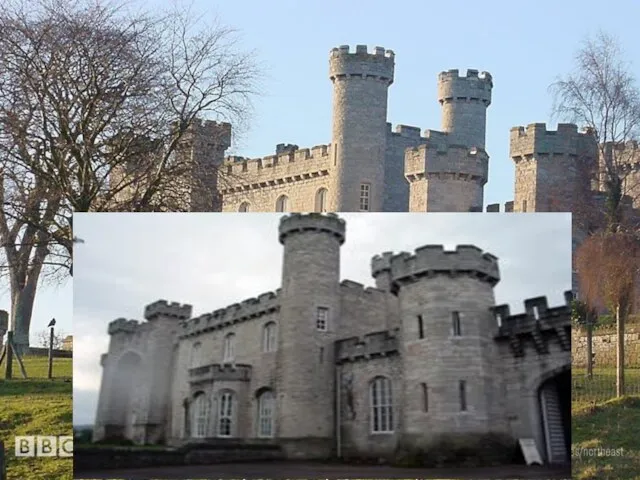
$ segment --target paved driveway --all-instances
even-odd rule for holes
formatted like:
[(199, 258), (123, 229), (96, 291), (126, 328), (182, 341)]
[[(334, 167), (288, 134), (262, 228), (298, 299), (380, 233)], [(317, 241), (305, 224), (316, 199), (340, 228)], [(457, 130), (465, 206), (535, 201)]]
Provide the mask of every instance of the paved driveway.
[(119, 470), (75, 472), (75, 479), (117, 479), (138, 480), (165, 479), (218, 479), (229, 478), (242, 479), (310, 479), (314, 478), (331, 479), (415, 479), (419, 478), (428, 479), (571, 479), (570, 469), (553, 469), (538, 467), (515, 466), (474, 469), (442, 469), (398, 468), (386, 466), (352, 465), (344, 465), (313, 463), (272, 462), (270, 463), (242, 463), (211, 465), (199, 465), (175, 467), (162, 467)]

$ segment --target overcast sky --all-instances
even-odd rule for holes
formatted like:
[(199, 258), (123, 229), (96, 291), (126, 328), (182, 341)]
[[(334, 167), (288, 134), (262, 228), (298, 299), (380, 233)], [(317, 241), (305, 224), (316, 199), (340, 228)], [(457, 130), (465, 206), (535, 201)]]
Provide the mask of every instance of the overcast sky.
[[(86, 241), (75, 253), (73, 286), (74, 294), (73, 330), (74, 338), (74, 424), (93, 424), (101, 375), (100, 355), (108, 350), (107, 324), (118, 317), (141, 320), (144, 306), (159, 299), (192, 304), (194, 317), (280, 287), (282, 250), (277, 237), (278, 222), (283, 214), (74, 214), (74, 234)], [(449, 250), (460, 244), (473, 244), (499, 258), (502, 279), (495, 290), (497, 303), (510, 303), (513, 313), (524, 312), (523, 299), (546, 294), (551, 306), (564, 304), (563, 292), (571, 288), (571, 236), (570, 214), (483, 214), (473, 213), (451, 214), (341, 214), (347, 224), (346, 240), (341, 253), (341, 278), (374, 286), (370, 271), (371, 256), (386, 251), (411, 251), (426, 244), (443, 244)]]

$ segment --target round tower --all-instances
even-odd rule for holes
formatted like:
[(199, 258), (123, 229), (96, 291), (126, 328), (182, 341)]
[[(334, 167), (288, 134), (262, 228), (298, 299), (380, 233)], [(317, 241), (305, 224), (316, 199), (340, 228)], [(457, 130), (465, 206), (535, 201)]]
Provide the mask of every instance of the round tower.
[(300, 458), (332, 452), (334, 433), (334, 356), (333, 347), (339, 327), (340, 315), (340, 248), (345, 240), (345, 222), (334, 214), (293, 214), (282, 218), (279, 228), (279, 239), (284, 248), (282, 283), (280, 295), (280, 322), (278, 328), (277, 374), (276, 393), (278, 399), (276, 436), (281, 440), (289, 456)]
[(403, 433), (410, 441), (427, 442), (445, 433), (468, 432), (488, 433), (506, 431), (506, 418), (504, 414), (499, 371), (500, 359), (494, 340), (498, 327), (490, 309), (495, 303), (493, 287), (500, 281), (497, 258), (471, 245), (460, 246), (453, 252), (446, 252), (441, 245), (418, 248), (414, 255), (404, 253), (394, 256), (391, 261), (392, 290), (399, 296), (402, 336), (402, 357), (405, 387), (402, 401)]
[(493, 84), (491, 75), (487, 72), (480, 73), (476, 70), (468, 69), (466, 77), (461, 77), (458, 70), (451, 70), (439, 73), (438, 82), (438, 100), (442, 107), (442, 130), (450, 135), (450, 144), (485, 149), (486, 121), (486, 111), (491, 102), (491, 95)]
[(394, 53), (381, 47), (375, 47), (373, 53), (368, 53), (366, 45), (358, 45), (354, 54), (349, 51), (349, 45), (333, 49), (330, 54), (330, 78), (333, 84), (333, 111), (332, 144), (333, 167), (335, 172), (329, 194), (331, 211), (382, 211), (387, 124), (387, 109), (388, 87), (393, 83), (394, 67)]

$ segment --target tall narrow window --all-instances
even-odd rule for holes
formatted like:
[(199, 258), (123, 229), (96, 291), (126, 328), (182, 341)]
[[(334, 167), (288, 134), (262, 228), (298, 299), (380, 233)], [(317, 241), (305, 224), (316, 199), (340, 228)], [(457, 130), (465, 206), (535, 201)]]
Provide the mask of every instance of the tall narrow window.
[(263, 352), (272, 352), (276, 350), (276, 326), (275, 322), (269, 322), (263, 326), (263, 332), (262, 342)]
[(316, 317), (316, 326), (317, 330), (322, 331), (328, 331), (328, 325), (329, 309), (325, 307), (318, 307)]
[(360, 185), (360, 192), (359, 203), (360, 211), (370, 211), (370, 184), (365, 183)]
[(391, 381), (385, 377), (376, 377), (370, 384), (371, 427), (372, 433), (393, 433), (393, 413), (392, 390)]
[(319, 363), (323, 363), (324, 359), (324, 347), (320, 347), (319, 350)]
[(233, 429), (232, 429), (235, 411), (234, 402), (234, 396), (232, 392), (228, 391), (224, 391), (220, 393), (218, 404), (218, 437), (228, 437), (232, 436)]
[(248, 212), (249, 210), (249, 203), (247, 202), (242, 202), (239, 208), (239, 212)]
[(289, 210), (289, 201), (287, 196), (286, 195), (282, 195), (277, 199), (276, 204), (276, 212), (288, 212)]
[(325, 188), (320, 188), (316, 194), (315, 205), (315, 211), (318, 212), (326, 212), (327, 210), (326, 204), (327, 202), (327, 189)]
[(428, 412), (429, 407), (428, 398), (428, 391), (427, 384), (425, 383), (421, 383), (422, 394), (423, 400), (423, 406), (424, 412)]
[(274, 394), (270, 391), (265, 391), (259, 396), (258, 403), (258, 436), (264, 438), (269, 438), (274, 436), (274, 430), (273, 426), (274, 420)]
[(233, 362), (235, 358), (235, 334), (229, 332), (224, 338), (224, 345), (223, 362)]
[(466, 411), (467, 410), (466, 383), (463, 379), (459, 383), (460, 410), (462, 411)]
[(192, 368), (197, 367), (201, 365), (201, 342), (197, 342), (193, 344), (191, 352), (190, 367)]
[(522, 203), (522, 212), (527, 212), (527, 200), (523, 200)]
[(422, 315), (418, 315), (417, 317), (418, 323), (418, 334), (420, 339), (423, 339), (424, 337), (424, 330), (423, 319)]
[(195, 438), (202, 438), (206, 437), (209, 412), (209, 406), (205, 395), (202, 393), (196, 396), (193, 403), (193, 424), (191, 430)]
[(461, 336), (461, 328), (460, 313), (456, 311), (452, 312), (453, 334), (455, 336)]

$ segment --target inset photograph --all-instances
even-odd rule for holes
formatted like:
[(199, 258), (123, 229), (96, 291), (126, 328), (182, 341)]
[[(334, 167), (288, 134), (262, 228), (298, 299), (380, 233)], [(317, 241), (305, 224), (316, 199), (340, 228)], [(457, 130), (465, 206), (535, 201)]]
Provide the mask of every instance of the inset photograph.
[(357, 214), (79, 214), (74, 215), (75, 234), (85, 242), (75, 249), (74, 280), (74, 465), (76, 478), (299, 478), (315, 476), (326, 478), (569, 478), (571, 453), (571, 321), (572, 251), (570, 214)]

